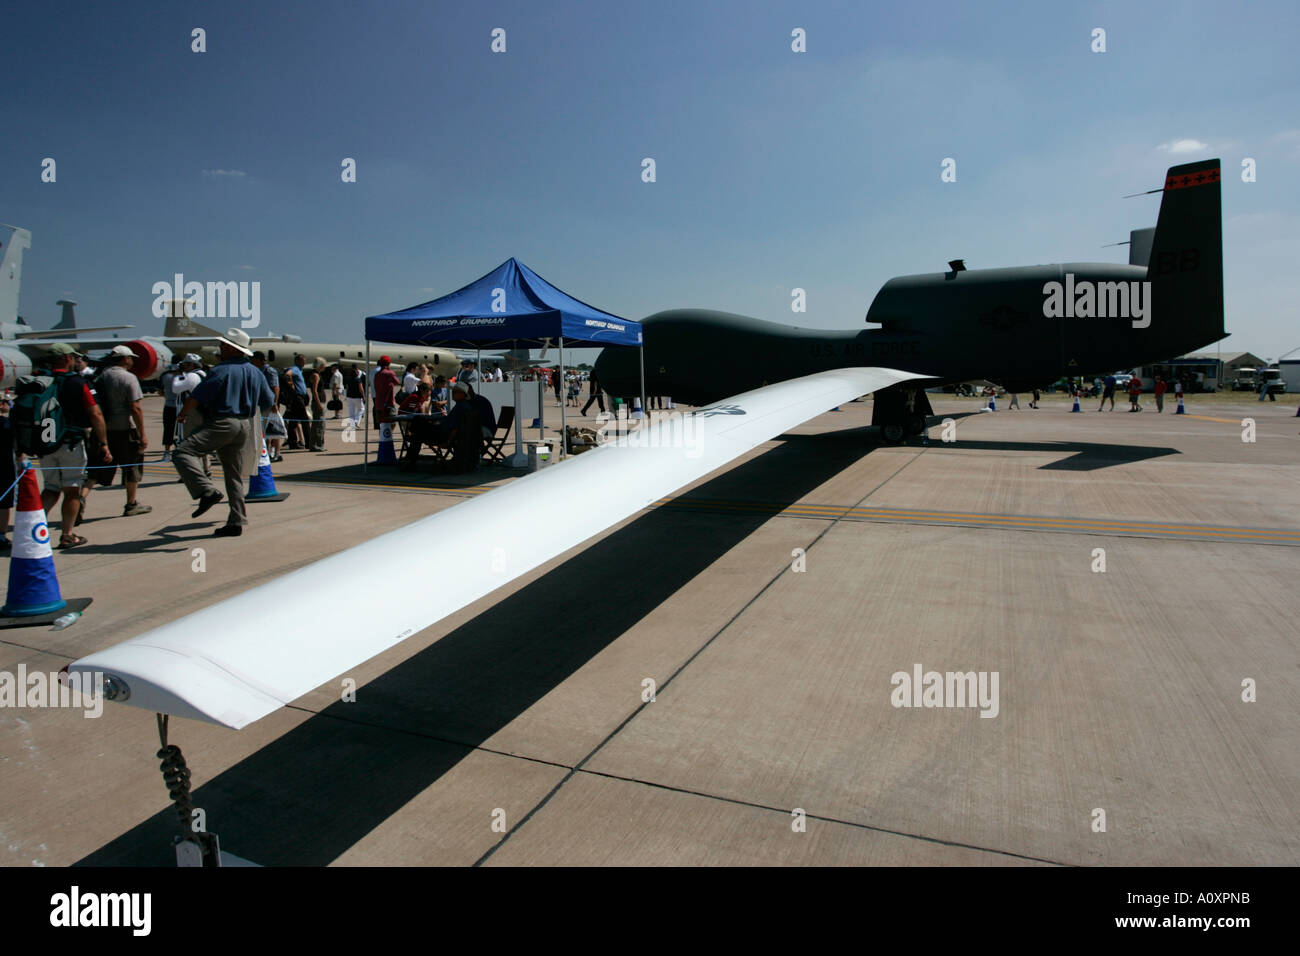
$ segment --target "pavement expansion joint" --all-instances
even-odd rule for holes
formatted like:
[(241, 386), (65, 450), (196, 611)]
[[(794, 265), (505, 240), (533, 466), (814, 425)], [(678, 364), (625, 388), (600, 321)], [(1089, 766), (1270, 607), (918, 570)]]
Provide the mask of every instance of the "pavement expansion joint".
[[(581, 760), (491, 847), (473, 863), (480, 867), (556, 795), (575, 774), (582, 771), (586, 764), (649, 705), (644, 700)], [(783, 568), (753, 594), (746, 603), (666, 678), (656, 689), (656, 696), (665, 692), (672, 682), (741, 617), (764, 594), (786, 573)], [(923, 450), (916, 453), (866, 493), (855, 507), (860, 507), (864, 502), (896, 477), (924, 454)], [(839, 519), (834, 519), (821, 529), (805, 549), (807, 553), (833, 528)]]
[[(1076, 864), (1018, 853), (1001, 849), (939, 838), (860, 822), (806, 812), (807, 819), (917, 840), (955, 848), (967, 849), (1056, 866), (1070, 867)], [(728, 804), (776, 813), (787, 818), (790, 810), (731, 797), (659, 783), (639, 778), (579, 768), (577, 772), (591, 776), (641, 785), (670, 792), (723, 802)]]

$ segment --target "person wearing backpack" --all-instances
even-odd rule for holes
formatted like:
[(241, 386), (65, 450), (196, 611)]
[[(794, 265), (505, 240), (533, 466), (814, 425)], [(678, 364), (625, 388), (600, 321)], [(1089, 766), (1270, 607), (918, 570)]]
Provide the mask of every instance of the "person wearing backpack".
[[(45, 392), (21, 394), (14, 422), (16, 451), (39, 457), (45, 476), (42, 505), (48, 516), (62, 494), (60, 550), (84, 545), (88, 540), (73, 531), (80, 506), (80, 487), (87, 477), (87, 441), (93, 441), (101, 452), (105, 465), (112, 462), (104, 417), (83, 377), (72, 368), (72, 357), (78, 353), (67, 343), (56, 343), (49, 350), (54, 382)], [(54, 423), (54, 434), (47, 440), (48, 430), (41, 424), (47, 421)]]

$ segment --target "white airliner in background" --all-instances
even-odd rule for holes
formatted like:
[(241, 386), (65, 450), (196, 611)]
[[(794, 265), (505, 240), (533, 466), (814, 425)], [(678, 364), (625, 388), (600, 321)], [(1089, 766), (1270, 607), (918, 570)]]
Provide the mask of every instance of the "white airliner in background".
[[(20, 376), (32, 374), (33, 359), (38, 360), (54, 343), (75, 341), (78, 348), (95, 358), (118, 345), (127, 345), (136, 356), (132, 370), (143, 382), (155, 379), (180, 355), (193, 351), (214, 362), (219, 360), (217, 336), (224, 330), (208, 328), (185, 316), (180, 299), (173, 304), (173, 317), (167, 319), (163, 336), (141, 336), (133, 339), (84, 337), (89, 333), (116, 332), (134, 327), (129, 325), (76, 328), (74, 301), (58, 300), (63, 312), (59, 323), (49, 330), (34, 330), (18, 316), (18, 308), (23, 250), (31, 247), (31, 231), (0, 223), (0, 388), (11, 388)], [(292, 363), (295, 352), (305, 355), (309, 362), (319, 356), (332, 363), (365, 365), (366, 343), (354, 344), (304, 342), (295, 334), (252, 338), (253, 348), (265, 351), (270, 362), (283, 367)], [(415, 361), (429, 366), (434, 374), (453, 376), (459, 371), (461, 357), (450, 349), (372, 342), (369, 347), (373, 361), (386, 354), (397, 368)]]

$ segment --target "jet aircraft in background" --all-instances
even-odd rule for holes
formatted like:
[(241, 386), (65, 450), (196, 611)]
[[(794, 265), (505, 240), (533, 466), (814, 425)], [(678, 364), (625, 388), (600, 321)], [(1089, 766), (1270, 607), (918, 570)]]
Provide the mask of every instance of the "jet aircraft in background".
[[(282, 367), (291, 364), (295, 354), (303, 354), (309, 363), (316, 357), (323, 357), (329, 365), (336, 363), (365, 365), (366, 347), (365, 342), (352, 344), (304, 342), (296, 334), (265, 337), (251, 337), (251, 348), (266, 352), (268, 361)], [(386, 354), (394, 367), (401, 367), (413, 362), (427, 364), (434, 375), (454, 376), (460, 371), (461, 356), (449, 349), (378, 342), (370, 342), (371, 364)], [(171, 353), (194, 351), (214, 362), (219, 361), (217, 337), (223, 333), (202, 325), (180, 313), (175, 307), (165, 326), (163, 341)]]
[[(60, 342), (75, 342), (81, 349), (92, 347), (93, 343), (78, 338), (80, 334), (117, 331), (132, 328), (126, 325), (77, 329), (75, 314), (75, 302), (68, 300), (57, 301), (62, 310), (60, 321), (50, 330), (33, 330), (18, 313), (23, 251), (31, 246), (30, 230), (0, 223), (0, 389), (12, 386), (19, 376), (32, 373), (32, 359), (38, 358), (51, 346)], [(104, 347), (104, 351), (121, 342), (114, 340)]]
[[(219, 361), (217, 338), (223, 331), (208, 328), (185, 316), (182, 300), (173, 301), (172, 316), (167, 319), (162, 336), (142, 336), (132, 339), (83, 337), (93, 333), (113, 332), (134, 328), (130, 325), (77, 328), (74, 310), (76, 302), (61, 299), (62, 315), (58, 324), (48, 331), (32, 330), (17, 313), (21, 283), (22, 251), (31, 247), (31, 231), (0, 223), (0, 388), (12, 387), (19, 376), (30, 375), (49, 347), (59, 342), (70, 342), (94, 358), (118, 345), (127, 345), (135, 355), (132, 371), (143, 381), (155, 380), (181, 353), (196, 352), (214, 362)], [(295, 352), (305, 355), (309, 361), (319, 356), (330, 362), (365, 364), (366, 345), (304, 342), (296, 335), (253, 338), (253, 348), (265, 351), (270, 362), (284, 366), (291, 363)], [(371, 342), (372, 362), (387, 354), (395, 367), (417, 362), (429, 365), (435, 375), (455, 376), (459, 372), (461, 359), (453, 350)]]
[[(873, 397), (873, 422), (890, 442), (921, 432), (931, 411), (925, 388), (985, 378), (1011, 391), (1024, 391), (1066, 377), (1092, 376), (1183, 355), (1224, 338), (1220, 161), (1213, 158), (1168, 169), (1156, 229), (1134, 231), (1129, 264), (1073, 263), (967, 271), (962, 260), (953, 260), (947, 272), (892, 278), (877, 292), (865, 320), (880, 327), (857, 332), (806, 329), (722, 312), (693, 309), (660, 312), (643, 320), (647, 390), (691, 404), (705, 404), (779, 380), (852, 365), (903, 368), (925, 374), (925, 381), (899, 383)], [(603, 386), (611, 395), (632, 396), (640, 392), (638, 356), (632, 349), (604, 349), (594, 366)], [(780, 376), (773, 374), (773, 356), (781, 355)]]

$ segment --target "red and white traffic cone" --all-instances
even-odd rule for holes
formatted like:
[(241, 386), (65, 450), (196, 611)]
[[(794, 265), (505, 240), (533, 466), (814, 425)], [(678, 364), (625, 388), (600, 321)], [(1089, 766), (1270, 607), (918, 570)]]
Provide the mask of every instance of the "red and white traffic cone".
[(0, 610), (0, 627), (27, 626), (51, 623), (62, 612), (79, 612), (91, 603), (91, 599), (64, 600), (60, 592), (50, 541), (50, 533), (37, 482), (35, 470), (29, 466), (21, 474), (18, 484), (13, 538), (6, 599)]

